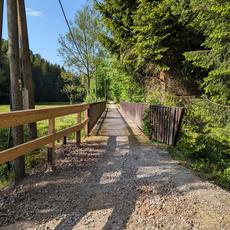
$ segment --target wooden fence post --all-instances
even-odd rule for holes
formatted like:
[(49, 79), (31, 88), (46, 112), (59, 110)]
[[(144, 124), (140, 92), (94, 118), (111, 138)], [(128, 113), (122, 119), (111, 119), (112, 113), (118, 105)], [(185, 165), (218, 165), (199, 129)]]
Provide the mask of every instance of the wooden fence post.
[(64, 136), (63, 141), (63, 145), (66, 145), (67, 143), (67, 136)]
[[(77, 147), (80, 147), (81, 139), (81, 130), (80, 130), (76, 132), (76, 143)], [(77, 114), (77, 123), (80, 124), (81, 122), (81, 112)]]
[(178, 126), (176, 131), (173, 145), (175, 146), (177, 142), (179, 133), (179, 130), (181, 130), (183, 115), (184, 117), (185, 110), (183, 107), (179, 112), (178, 110), (179, 115), (178, 113)]
[[(55, 165), (55, 158), (54, 154), (55, 148), (55, 141), (54, 141), (48, 145), (48, 162), (50, 163), (51, 167), (54, 167)], [(49, 118), (48, 130), (48, 134), (52, 134), (55, 133), (55, 118), (51, 118), (50, 120)]]
[[(87, 123), (84, 128), (85, 132), (85, 137), (89, 136), (88, 135), (88, 129), (89, 131), (88, 127), (88, 123)], [(88, 117), (88, 110), (89, 109), (85, 110), (84, 115), (84, 119), (85, 121)]]

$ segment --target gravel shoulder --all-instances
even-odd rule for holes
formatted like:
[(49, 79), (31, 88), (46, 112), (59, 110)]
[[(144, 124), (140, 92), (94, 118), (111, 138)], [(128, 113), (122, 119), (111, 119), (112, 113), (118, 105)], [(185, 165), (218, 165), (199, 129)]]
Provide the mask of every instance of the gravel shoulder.
[(13, 189), (1, 192), (0, 201), (0, 229), (103, 229), (208, 229), (230, 229), (230, 193), (208, 182), (201, 179), (172, 159), (166, 151), (147, 144), (146, 138), (128, 118), (124, 120), (119, 111), (111, 104), (103, 120), (102, 126), (96, 128), (91, 136), (87, 138), (80, 149), (71, 143), (56, 151), (58, 156), (56, 170), (52, 172), (44, 165), (31, 172), (21, 185)]

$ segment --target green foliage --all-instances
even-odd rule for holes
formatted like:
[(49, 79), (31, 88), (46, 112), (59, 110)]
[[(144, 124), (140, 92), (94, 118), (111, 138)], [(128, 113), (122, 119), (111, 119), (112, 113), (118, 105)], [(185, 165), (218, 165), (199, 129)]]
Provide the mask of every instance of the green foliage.
[(78, 101), (78, 102), (82, 101), (86, 94), (86, 92), (84, 88), (81, 84), (81, 82), (79, 78), (70, 72), (63, 71), (61, 74), (61, 77), (64, 83), (62, 91), (66, 94), (70, 102), (70, 104), (73, 104), (74, 101)]
[(154, 63), (154, 68), (161, 70), (168, 70), (169, 66), (167, 62), (169, 56), (170, 48), (169, 46), (171, 38), (171, 31), (173, 26), (173, 17), (171, 13), (170, 7), (166, 1), (154, 1), (150, 2), (146, 0), (141, 0), (136, 11), (134, 15), (134, 25), (133, 27), (135, 43), (133, 50), (133, 52), (137, 58), (137, 65), (142, 66), (147, 64)]
[(183, 120), (182, 129), (177, 147), (180, 152), (180, 158), (185, 160), (189, 163), (191, 167), (199, 171), (201, 171), (207, 174), (218, 183), (227, 187), (230, 188), (229, 172), (230, 164), (230, 107), (221, 106), (209, 101), (205, 96), (203, 99), (195, 99), (183, 102), (186, 107), (186, 114)]
[(117, 102), (119, 102), (123, 100), (125, 101), (142, 102), (144, 99), (144, 89), (135, 81), (131, 75), (127, 74), (127, 73), (123, 68), (119, 61), (114, 58), (112, 58), (108, 60), (107, 67), (107, 77), (109, 84), (109, 90), (108, 88), (109, 98), (110, 98)]
[(138, 5), (136, 0), (104, 0), (96, 3), (96, 8), (100, 13), (102, 17), (103, 25), (105, 25), (107, 31), (101, 35), (101, 41), (107, 49), (113, 53), (120, 54), (127, 53), (132, 46), (132, 36), (133, 36), (131, 27), (133, 26), (133, 20), (132, 16), (134, 11)]
[(71, 71), (76, 73), (85, 79), (85, 87), (87, 91), (87, 95), (91, 93), (91, 88), (90, 84), (95, 74), (97, 67), (100, 63), (103, 53), (99, 42), (97, 38), (100, 28), (98, 22), (98, 17), (97, 15), (91, 6), (84, 6), (81, 10), (77, 11), (73, 21), (70, 21), (70, 25), (72, 33), (68, 32), (64, 35), (60, 35), (59, 40), (58, 39), (60, 45), (59, 52), (60, 55), (63, 59), (65, 66)]
[(96, 94), (90, 93), (92, 94), (88, 94), (85, 99), (86, 104), (87, 103), (96, 102), (97, 100), (96, 96), (94, 95)]
[[(61, 90), (63, 86), (63, 82), (61, 78), (60, 79), (61, 68), (59, 65), (53, 64), (44, 59), (38, 54), (33, 54), (31, 51), (31, 59), (33, 76), (35, 95), (35, 102), (47, 102), (51, 101), (55, 102), (63, 101), (67, 101), (67, 97), (63, 94)], [(10, 94), (9, 96), (10, 86), (9, 63), (7, 58), (8, 42), (4, 40), (3, 41), (2, 55), (0, 59), (0, 104), (9, 103)]]
[(206, 2), (197, 0), (191, 0), (191, 9), (193, 13), (193, 20), (190, 21), (190, 26), (196, 31), (200, 32), (205, 36), (205, 40), (202, 44), (203, 49), (185, 53), (186, 59), (190, 61), (196, 66), (200, 66), (208, 71), (208, 77), (206, 77), (203, 86), (205, 90), (206, 94), (210, 95), (212, 99), (223, 104), (229, 104), (230, 100), (230, 45), (229, 47), (230, 39), (230, 2), (227, 0), (210, 0)]
[(7, 56), (8, 44), (4, 39), (2, 42), (2, 53), (0, 57), (0, 103), (7, 102), (9, 99), (9, 93), (10, 83), (10, 79), (9, 74), (10, 76), (9, 67)]
[(54, 102), (67, 101), (67, 97), (65, 95), (62, 91), (63, 85), (63, 80), (62, 80), (60, 75), (63, 70), (59, 65), (53, 64), (44, 59), (38, 54), (33, 55), (32, 53), (32, 70), (34, 83), (35, 95), (35, 101), (38, 102)]
[[(201, 76), (200, 69), (193, 66), (190, 62), (186, 62), (183, 53), (189, 51), (197, 49), (203, 41), (203, 35), (187, 26), (190, 18), (190, 8), (186, 1), (180, 0), (179, 3), (171, 0), (153, 0), (123, 1), (115, 0), (117, 1), (104, 0), (96, 5), (102, 16), (102, 21), (107, 30), (102, 37), (102, 42), (111, 52), (119, 57), (127, 72), (133, 75), (138, 82), (144, 82), (147, 77), (158, 78), (161, 71), (168, 72), (172, 76), (174, 81), (179, 81), (186, 78), (186, 81), (195, 82), (198, 80), (202, 80), (204, 76)], [(187, 87), (188, 91), (191, 85)]]
[(0, 129), (0, 141), (1, 139), (0, 144), (0, 151), (5, 149), (7, 147), (8, 135), (8, 129)]
[(46, 151), (41, 149), (41, 150), (34, 151), (31, 153), (30, 153), (25, 156), (25, 164), (26, 170), (29, 170), (33, 168), (39, 164), (43, 163), (45, 162), (47, 158), (47, 154)]
[(200, 86), (210, 98), (215, 101), (224, 104), (229, 104), (230, 96), (230, 47), (229, 49), (230, 35), (229, 29), (230, 23), (230, 4), (228, 0), (210, 0), (206, 1), (194, 0), (181, 0), (177, 1), (169, 0), (160, 0), (116, 1), (105, 0), (97, 4), (97, 8), (102, 16), (102, 20), (107, 30), (102, 37), (102, 41), (105, 45), (113, 54), (117, 54), (122, 61), (129, 73), (133, 70), (132, 74), (142, 80), (145, 76), (158, 77), (160, 71), (166, 71), (173, 77), (174, 81), (180, 81), (185, 82), (189, 80), (190, 84), (184, 85), (188, 91), (193, 84), (196, 88), (196, 92), (200, 92)]

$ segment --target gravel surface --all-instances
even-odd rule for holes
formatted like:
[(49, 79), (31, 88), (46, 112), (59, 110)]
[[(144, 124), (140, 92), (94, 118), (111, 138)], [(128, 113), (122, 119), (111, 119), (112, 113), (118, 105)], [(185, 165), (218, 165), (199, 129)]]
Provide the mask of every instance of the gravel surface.
[(186, 169), (170, 158), (166, 151), (146, 144), (146, 139), (129, 119), (124, 120), (114, 106), (110, 105), (101, 126), (96, 128), (93, 135), (88, 138), (79, 149), (70, 143), (56, 151), (58, 157), (55, 171), (51, 171), (46, 165), (41, 166), (31, 172), (21, 185), (13, 189), (1, 192), (0, 201), (0, 229), (106, 229), (182, 229), (230, 229), (230, 193), (195, 176), (190, 170)]

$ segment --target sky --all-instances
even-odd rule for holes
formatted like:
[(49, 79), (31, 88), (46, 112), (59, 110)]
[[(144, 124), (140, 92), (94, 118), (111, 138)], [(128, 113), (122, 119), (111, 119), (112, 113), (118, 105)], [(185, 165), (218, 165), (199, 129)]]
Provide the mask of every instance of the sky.
[[(29, 37), (30, 48), (34, 53), (38, 53), (44, 58), (53, 63), (62, 65), (62, 60), (57, 51), (59, 47), (58, 40), (59, 34), (65, 34), (68, 30), (67, 26), (65, 22), (59, 5), (58, 0), (25, 0)], [(68, 19), (73, 19), (76, 11), (81, 9), (83, 5), (87, 4), (87, 0), (61, 0), (66, 13)], [(3, 34), (3, 38), (8, 39), (7, 30), (6, 3), (5, 5), (4, 10)]]

